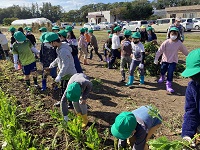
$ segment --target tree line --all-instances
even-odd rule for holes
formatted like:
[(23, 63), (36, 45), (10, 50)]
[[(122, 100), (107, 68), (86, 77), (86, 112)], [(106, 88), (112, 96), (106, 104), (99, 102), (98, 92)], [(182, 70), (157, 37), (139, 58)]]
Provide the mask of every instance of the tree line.
[(53, 22), (59, 21), (64, 22), (87, 22), (87, 18), (88, 12), (103, 11), (111, 10), (111, 15), (117, 16), (120, 20), (135, 20), (148, 19), (152, 16), (154, 8), (159, 9), (163, 9), (167, 7), (184, 6), (192, 5), (196, 5), (200, 4), (200, 1), (198, 0), (155, 0), (151, 2), (147, 0), (133, 0), (135, 1), (125, 2), (119, 2), (111, 3), (103, 4), (105, 3), (90, 4), (82, 6), (80, 9), (76, 10), (71, 10), (67, 12), (65, 12), (63, 8), (59, 5), (54, 6), (49, 2), (44, 2), (40, 8), (37, 3), (32, 3), (32, 6), (30, 7), (15, 5), (5, 8), (0, 8), (0, 23), (9, 24), (14, 20), (17, 19), (21, 19), (36, 18), (43, 17), (47, 18)]

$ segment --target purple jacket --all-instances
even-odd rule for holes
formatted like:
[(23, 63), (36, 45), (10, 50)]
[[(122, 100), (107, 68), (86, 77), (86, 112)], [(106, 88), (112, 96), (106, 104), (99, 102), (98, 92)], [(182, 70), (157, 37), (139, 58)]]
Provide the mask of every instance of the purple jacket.
[(185, 99), (185, 108), (184, 121), (182, 125), (182, 137), (187, 136), (193, 138), (197, 131), (197, 127), (200, 125), (200, 108), (199, 104), (200, 96), (200, 84), (194, 81), (190, 81), (186, 90)]

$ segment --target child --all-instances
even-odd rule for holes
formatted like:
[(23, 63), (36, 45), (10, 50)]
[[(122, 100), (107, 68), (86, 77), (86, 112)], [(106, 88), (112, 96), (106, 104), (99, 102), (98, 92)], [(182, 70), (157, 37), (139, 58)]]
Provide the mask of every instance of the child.
[(14, 37), (14, 34), (16, 30), (14, 27), (10, 27), (9, 30), (10, 34), (11, 32), (10, 45), (10, 53), (12, 53), (12, 51), (13, 45), (16, 41)]
[(66, 88), (67, 84), (68, 80), (69, 82), (70, 77), (76, 73), (76, 71), (74, 63), (73, 58), (70, 51), (71, 51), (71, 48), (66, 44), (61, 42), (57, 34), (53, 32), (50, 32), (45, 35), (45, 39), (44, 42), (46, 43), (50, 43), (55, 49), (56, 47), (57, 57), (50, 65), (49, 68), (53, 68), (57, 66), (58, 66), (59, 70), (59, 72), (56, 78), (55, 77), (55, 82), (61, 82), (61, 94), (62, 96)]
[(2, 57), (7, 60), (11, 59), (9, 57), (9, 52), (8, 41), (5, 35), (0, 31), (0, 49), (2, 50), (0, 50), (2, 54)]
[(87, 50), (87, 42), (85, 41), (84, 32), (85, 34), (85, 30), (86, 29), (82, 28), (80, 30), (80, 35), (78, 44), (79, 50), (80, 48), (78, 59), (79, 57), (79, 62), (83, 53), (84, 55), (84, 63), (82, 64), (87, 65), (88, 65), (87, 58), (88, 53)]
[(58, 26), (53, 26), (52, 28), (52, 32), (57, 33), (61, 30), (60, 29)]
[(81, 117), (83, 122), (82, 121), (82, 126), (83, 128), (87, 126), (88, 122), (87, 111), (87, 107), (86, 100), (88, 97), (88, 95), (92, 88), (92, 83), (91, 83), (86, 75), (82, 73), (76, 73), (71, 77), (69, 81), (66, 89), (65, 92), (62, 97), (61, 102), (61, 109), (64, 116), (64, 120), (67, 121), (68, 121), (68, 115), (67, 117), (68, 112), (67, 105), (67, 100), (72, 102), (74, 107), (77, 114), (77, 116)]
[(91, 43), (89, 44), (93, 47), (90, 52), (90, 59), (94, 58), (93, 57), (93, 52), (92, 54), (93, 50), (94, 50), (96, 54), (96, 56), (97, 54), (99, 58), (101, 62), (102, 60), (103, 62), (103, 59), (101, 55), (100, 53), (99, 55), (98, 49), (98, 45), (97, 40), (93, 33), (93, 31), (91, 28), (89, 31), (90, 41)]
[(128, 68), (130, 67), (131, 61), (132, 48), (130, 39), (129, 39), (132, 33), (131, 30), (125, 30), (124, 33), (125, 38), (121, 43), (121, 57), (120, 68), (122, 79), (120, 82), (124, 82), (125, 80), (125, 73), (124, 69), (127, 64), (128, 64)]
[[(45, 32), (41, 35), (40, 40), (42, 42), (41, 46), (40, 55), (40, 61), (42, 64), (43, 69), (42, 78), (42, 91), (45, 91), (47, 87), (46, 81), (47, 79), (47, 75), (48, 75), (51, 74), (49, 75), (53, 78), (53, 82), (57, 76), (57, 67), (56, 67), (49, 69), (50, 64), (54, 61), (57, 57), (56, 49), (53, 47), (48, 43), (44, 43), (45, 38), (45, 34), (46, 36), (47, 32)], [(56, 83), (53, 83), (52, 86), (54, 90), (57, 90), (58, 88)]]
[(112, 36), (114, 35), (110, 34), (109, 37), (105, 43), (103, 47), (104, 51), (105, 60), (108, 64), (109, 63), (111, 55), (111, 51), (112, 41)]
[(64, 30), (60, 30), (58, 33), (59, 37), (61, 42), (66, 43), (67, 43), (66, 36), (67, 38), (67, 32)]
[(26, 29), (27, 32), (26, 34), (27, 40), (28, 38), (34, 47), (36, 46), (36, 41), (35, 37), (32, 33), (32, 28), (27, 28), (27, 31)]
[(111, 33), (112, 35), (111, 30), (107, 30), (108, 35), (108, 37)]
[(75, 35), (74, 34), (73, 29), (72, 31), (72, 27), (70, 28), (71, 27), (67, 27), (65, 31), (67, 32), (67, 41), (69, 45), (72, 49), (72, 55), (74, 59), (75, 67), (77, 71), (77, 73), (81, 73), (83, 72), (82, 70), (82, 66), (81, 68), (80, 62), (78, 58), (78, 43)]
[(196, 49), (192, 51), (191, 51), (187, 57), (186, 60), (186, 68), (182, 74), (183, 77), (189, 77), (192, 79), (188, 84), (186, 91), (185, 98), (185, 109), (184, 120), (182, 126), (182, 135), (183, 139), (187, 140), (187, 141), (191, 142), (191, 140), (197, 132), (197, 127), (199, 131), (200, 123), (200, 68), (199, 70), (200, 64), (200, 49)]
[(148, 140), (156, 131), (160, 126), (162, 122), (161, 121), (160, 119), (151, 117), (148, 113), (149, 111), (150, 106), (143, 106), (131, 112), (123, 112), (118, 115), (115, 119), (115, 123), (112, 125), (111, 130), (112, 135), (119, 139), (118, 146), (119, 150), (121, 148), (119, 147), (126, 148), (127, 146), (127, 142), (131, 146), (133, 150), (148, 150), (148, 146), (146, 143)]
[(142, 30), (140, 30), (141, 38), (140, 42), (145, 43), (148, 39), (148, 35), (146, 29), (146, 28), (143, 24), (143, 27), (142, 25), (140, 29)]
[(87, 43), (87, 51), (89, 54), (88, 46), (89, 48), (90, 42), (91, 42), (90, 37), (88, 33), (88, 29), (89, 28), (85, 27), (84, 26), (85, 32), (84, 36)]
[(47, 32), (47, 28), (46, 27), (42, 27), (39, 29), (40, 33), (42, 33)]
[(188, 54), (188, 52), (186, 48), (183, 44), (179, 39), (179, 35), (180, 36), (178, 28), (174, 27), (170, 29), (169, 36), (168, 34), (169, 39), (165, 40), (160, 47), (156, 54), (154, 62), (156, 64), (158, 64), (158, 60), (162, 53), (161, 68), (161, 75), (159, 81), (158, 79), (158, 83), (160, 83), (164, 82), (166, 72), (168, 72), (167, 76), (166, 89), (168, 92), (173, 93), (174, 91), (172, 87), (173, 75), (174, 72), (176, 68), (176, 64), (178, 63), (178, 53), (179, 49), (186, 57)]
[(33, 74), (33, 78), (35, 86), (38, 87), (37, 78), (37, 74), (36, 61), (33, 52), (38, 54), (39, 53), (38, 51), (32, 44), (21, 31), (18, 31), (14, 33), (14, 37), (16, 40), (16, 41), (13, 45), (13, 49), (14, 67), (17, 71), (18, 69), (18, 56), (21, 64), (22, 64), (23, 72), (25, 76), (25, 80), (27, 87), (27, 91), (29, 90), (30, 84), (30, 77), (29, 77), (31, 73)]
[(157, 41), (157, 37), (155, 33), (153, 32), (153, 28), (152, 27), (148, 27), (147, 29), (148, 37), (147, 42), (151, 42), (157, 45), (158, 45)]
[(132, 34), (132, 43), (131, 41), (133, 55), (132, 56), (132, 60), (130, 68), (130, 74), (128, 83), (125, 85), (129, 86), (133, 84), (134, 78), (134, 72), (137, 66), (138, 66), (140, 74), (140, 84), (144, 84), (144, 64), (145, 54), (145, 50), (143, 45), (140, 41), (141, 35), (139, 32), (136, 32)]
[(112, 53), (111, 60), (108, 65), (108, 69), (112, 69), (113, 67), (114, 61), (115, 63), (116, 58), (120, 59), (120, 40), (119, 36), (121, 29), (119, 26), (116, 26), (113, 30), (114, 33), (112, 39)]

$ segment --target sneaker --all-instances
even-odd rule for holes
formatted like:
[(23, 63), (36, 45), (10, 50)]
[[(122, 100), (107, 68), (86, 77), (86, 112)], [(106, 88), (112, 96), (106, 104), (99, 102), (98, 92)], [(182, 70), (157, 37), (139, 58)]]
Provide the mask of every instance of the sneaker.
[(68, 109), (74, 109), (73, 105), (68, 105)]

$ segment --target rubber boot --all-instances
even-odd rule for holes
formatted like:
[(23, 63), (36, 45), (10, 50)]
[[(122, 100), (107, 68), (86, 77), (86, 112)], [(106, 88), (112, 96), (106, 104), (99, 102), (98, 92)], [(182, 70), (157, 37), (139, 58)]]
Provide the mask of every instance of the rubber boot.
[(121, 71), (122, 80), (119, 82), (124, 82), (125, 80), (125, 72), (123, 71)]
[(128, 86), (133, 85), (134, 77), (135, 76), (129, 76), (129, 80), (126, 84), (126, 86)]
[(144, 76), (140, 76), (140, 84), (144, 84)]
[(82, 127), (85, 128), (86, 127), (88, 123), (88, 119), (87, 114), (83, 115), (82, 116)]
[(43, 79), (42, 82), (42, 91), (45, 91), (47, 87), (46, 86), (46, 79)]
[(166, 84), (166, 90), (171, 93), (175, 92), (174, 91), (172, 88), (172, 82), (171, 81), (167, 81)]
[(87, 65), (88, 65), (87, 59), (84, 59), (84, 63), (82, 64)]
[(113, 65), (109, 62), (108, 63), (108, 69), (113, 69)]
[(165, 75), (161, 75), (159, 81), (158, 79), (158, 83), (163, 83), (165, 79)]

